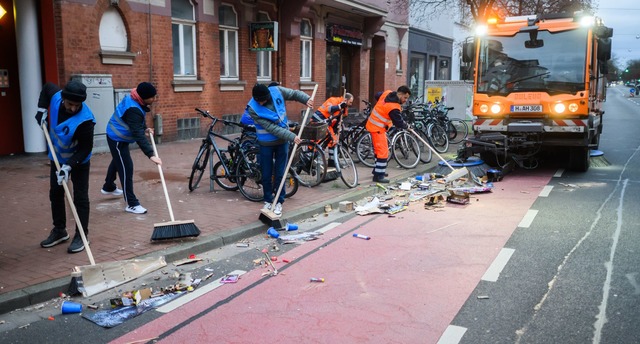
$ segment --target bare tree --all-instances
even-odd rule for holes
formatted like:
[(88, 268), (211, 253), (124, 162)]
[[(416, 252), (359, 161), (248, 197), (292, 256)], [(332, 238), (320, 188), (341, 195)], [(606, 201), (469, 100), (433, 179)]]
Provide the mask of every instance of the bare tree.
[(593, 0), (407, 0), (388, 0), (390, 8), (403, 9), (408, 9), (410, 13), (419, 18), (428, 18), (429, 16), (438, 14), (446, 10), (448, 13), (451, 8), (455, 7), (468, 10), (471, 16), (472, 22), (482, 22), (489, 16), (494, 14), (502, 17), (522, 15), (567, 12), (573, 12), (581, 10), (592, 10), (594, 7)]

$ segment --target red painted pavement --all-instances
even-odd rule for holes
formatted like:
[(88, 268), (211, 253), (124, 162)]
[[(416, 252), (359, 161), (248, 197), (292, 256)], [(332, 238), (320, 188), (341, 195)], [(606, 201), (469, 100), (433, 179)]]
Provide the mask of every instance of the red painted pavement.
[[(408, 210), (393, 217), (374, 215), (357, 217), (327, 232), (322, 239), (301, 245), (280, 258), (292, 260), (286, 269), (273, 277), (262, 277), (263, 268), (244, 274), (238, 283), (225, 285), (113, 342), (122, 343), (156, 337), (173, 328), (178, 329), (162, 341), (168, 343), (201, 343), (212, 342), (237, 343), (334, 343), (345, 342), (402, 343), (435, 343), (450, 323), (551, 177), (551, 171), (521, 171), (497, 183), (493, 193), (473, 195), (471, 204), (464, 206), (447, 205), (442, 211), (424, 210), (422, 201), (412, 204)], [(371, 236), (371, 240), (356, 239), (350, 235), (355, 232)], [(309, 283), (311, 277), (325, 277), (326, 283)], [(202, 317), (193, 317), (203, 311)]]

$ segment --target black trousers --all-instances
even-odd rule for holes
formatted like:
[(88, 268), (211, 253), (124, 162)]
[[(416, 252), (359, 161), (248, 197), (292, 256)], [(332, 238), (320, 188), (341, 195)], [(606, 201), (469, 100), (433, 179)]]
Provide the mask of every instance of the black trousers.
[[(77, 211), (80, 222), (84, 230), (85, 234), (88, 234), (88, 228), (90, 208), (89, 193), (89, 185), (90, 161), (71, 170), (70, 177), (73, 189), (73, 202)], [(51, 204), (53, 223), (54, 227), (59, 228), (66, 228), (65, 192), (63, 186), (57, 184), (57, 170), (55, 165), (52, 160), (50, 171), (50, 191), (49, 196)], [(79, 227), (76, 224), (76, 232)]]
[(141, 204), (140, 203), (133, 191), (133, 181), (134, 167), (130, 152), (129, 143), (115, 141), (107, 137), (107, 141), (109, 146), (112, 157), (112, 160), (109, 165), (105, 179), (105, 183), (102, 189), (109, 190), (113, 190), (115, 186), (116, 172), (121, 182), (125, 200), (128, 206), (134, 207)]

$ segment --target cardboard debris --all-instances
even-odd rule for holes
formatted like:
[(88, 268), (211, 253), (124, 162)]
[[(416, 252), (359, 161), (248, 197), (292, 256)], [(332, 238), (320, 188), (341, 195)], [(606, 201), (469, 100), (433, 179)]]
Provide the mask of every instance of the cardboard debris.
[(72, 274), (72, 283), (75, 284), (73, 289), (76, 289), (86, 297), (91, 296), (142, 276), (166, 266), (166, 262), (164, 256), (141, 259), (134, 259), (122, 261), (117, 261), (93, 265), (76, 266)]
[(178, 266), (198, 262), (204, 260), (201, 258), (187, 258), (173, 262), (174, 266)]
[(468, 204), (470, 201), (469, 194), (470, 193), (466, 192), (460, 194), (450, 190), (450, 195), (446, 198), (447, 202), (464, 205)]

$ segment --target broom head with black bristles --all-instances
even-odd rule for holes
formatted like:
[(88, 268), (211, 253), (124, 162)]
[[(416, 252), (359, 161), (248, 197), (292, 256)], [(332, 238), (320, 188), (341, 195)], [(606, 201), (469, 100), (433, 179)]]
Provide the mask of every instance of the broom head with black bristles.
[(162, 223), (158, 223), (154, 224), (154, 229), (152, 235), (151, 240), (163, 240), (187, 237), (196, 237), (200, 235), (200, 230), (195, 224), (193, 220), (185, 220), (183, 221), (171, 221)]

